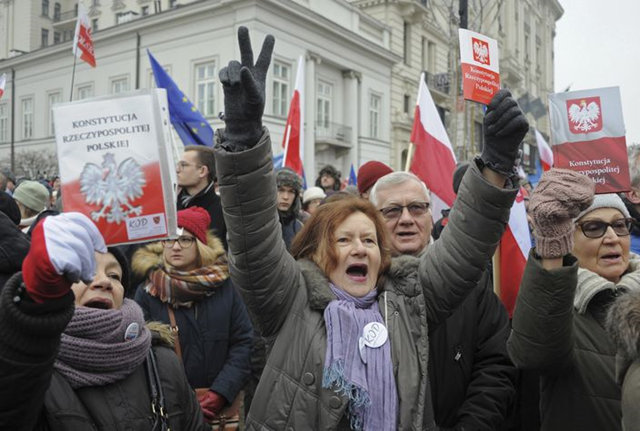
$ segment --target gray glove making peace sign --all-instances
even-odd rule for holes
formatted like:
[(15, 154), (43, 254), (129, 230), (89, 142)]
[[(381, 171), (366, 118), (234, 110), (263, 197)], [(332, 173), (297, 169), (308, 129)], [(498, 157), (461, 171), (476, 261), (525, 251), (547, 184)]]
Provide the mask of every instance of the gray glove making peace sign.
[(228, 151), (241, 151), (254, 146), (258, 141), (262, 132), (262, 118), (265, 101), (265, 81), (270, 62), (275, 40), (271, 34), (266, 36), (258, 59), (254, 66), (253, 53), (248, 29), (242, 25), (238, 30), (238, 39), (241, 57), (241, 63), (235, 60), (229, 62), (227, 66), (220, 70), (219, 78), (223, 86), (225, 111), (224, 116), (225, 127), (222, 138), (222, 144)]

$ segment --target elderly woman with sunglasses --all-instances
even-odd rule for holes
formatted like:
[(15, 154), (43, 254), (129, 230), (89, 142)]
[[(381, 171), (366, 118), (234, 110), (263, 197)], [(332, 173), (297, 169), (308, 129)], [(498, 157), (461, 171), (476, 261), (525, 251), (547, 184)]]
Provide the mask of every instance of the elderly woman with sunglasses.
[(631, 218), (622, 200), (615, 194), (594, 195), (594, 183), (586, 176), (567, 170), (555, 169), (545, 173), (531, 197), (530, 204), (536, 246), (529, 257), (517, 301), (508, 348), (513, 361), (520, 368), (538, 370), (541, 375), (541, 430), (621, 430), (620, 391), (614, 376), (616, 345), (605, 330), (605, 316), (615, 298), (627, 292), (640, 290), (640, 257), (630, 252), (630, 238)]
[(224, 214), (229, 234), (231, 278), (240, 290), (261, 332), (274, 342), (247, 418), (247, 430), (435, 430), (428, 378), (428, 325), (442, 320), (473, 290), (502, 234), (516, 191), (508, 177), (513, 173), (519, 145), (528, 128), (527, 121), (508, 91), (499, 91), (488, 106), (485, 121), (485, 148), (464, 179), (445, 234), (421, 258), (407, 256), (391, 259), (383, 217), (370, 202), (352, 196), (321, 205), (294, 239), (290, 255), (285, 248), (277, 216), (271, 140), (261, 121), (265, 98), (264, 88), (274, 40), (268, 35), (255, 65), (247, 29), (241, 26), (238, 32), (242, 62), (233, 61), (219, 72), (225, 96), (225, 129), (216, 132), (216, 163)]
[(252, 327), (244, 304), (231, 282), (225, 252), (221, 242), (209, 231), (210, 217), (206, 210), (198, 206), (178, 211), (177, 218), (180, 234), (179, 238), (148, 244), (134, 254), (132, 265), (133, 271), (146, 278), (146, 282), (137, 289), (135, 299), (142, 309), (146, 320), (152, 320), (170, 324), (174, 332), (176, 352), (182, 360), (188, 381), (194, 389), (202, 388), (198, 392), (198, 399), (205, 418), (210, 421), (215, 419), (225, 406), (231, 405), (249, 377), (252, 339)]

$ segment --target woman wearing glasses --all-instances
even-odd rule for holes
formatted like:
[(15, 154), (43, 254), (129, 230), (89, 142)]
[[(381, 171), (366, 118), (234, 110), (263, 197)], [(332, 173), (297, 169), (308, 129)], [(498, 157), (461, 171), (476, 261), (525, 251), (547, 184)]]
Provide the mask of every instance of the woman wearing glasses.
[(509, 354), (519, 368), (538, 370), (541, 374), (541, 430), (621, 430), (620, 391), (615, 379), (615, 365), (616, 345), (605, 330), (605, 317), (615, 298), (629, 291), (640, 290), (640, 257), (630, 253), (630, 230), (632, 221), (622, 200), (615, 194), (594, 195), (594, 183), (586, 176), (567, 170), (555, 169), (544, 174), (530, 200), (536, 246), (529, 257), (513, 317), (513, 330), (508, 343)]
[(192, 207), (178, 212), (179, 238), (149, 244), (137, 251), (133, 258), (132, 266), (134, 271), (146, 277), (146, 282), (137, 289), (135, 299), (144, 311), (145, 320), (160, 321), (171, 325), (175, 338), (176, 353), (181, 357), (189, 383), (194, 388), (208, 388), (208, 391), (199, 391), (198, 397), (203, 413), (208, 420), (214, 419), (222, 409), (234, 401), (249, 376), (252, 329), (245, 306), (230, 280), (225, 254), (221, 242), (208, 231), (210, 220), (208, 212), (200, 207)]

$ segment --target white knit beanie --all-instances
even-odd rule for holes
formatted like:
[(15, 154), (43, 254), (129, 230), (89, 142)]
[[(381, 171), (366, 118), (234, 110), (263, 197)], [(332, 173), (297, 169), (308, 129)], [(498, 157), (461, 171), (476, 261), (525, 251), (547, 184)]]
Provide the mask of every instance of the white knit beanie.
[(631, 218), (630, 214), (622, 200), (618, 195), (614, 193), (604, 194), (595, 195), (592, 205), (578, 215), (575, 220), (576, 221), (580, 220), (584, 216), (593, 211), (600, 208), (613, 208), (618, 210), (622, 213), (625, 218)]

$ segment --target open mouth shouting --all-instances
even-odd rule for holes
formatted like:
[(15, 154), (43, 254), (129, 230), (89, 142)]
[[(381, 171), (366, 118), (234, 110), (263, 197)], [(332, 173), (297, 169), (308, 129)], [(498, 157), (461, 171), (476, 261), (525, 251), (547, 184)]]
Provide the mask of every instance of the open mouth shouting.
[(97, 297), (91, 299), (87, 302), (83, 304), (82, 305), (86, 307), (99, 309), (108, 310), (113, 308), (113, 301), (107, 298), (103, 297)]
[(347, 276), (353, 281), (357, 283), (362, 283), (366, 282), (367, 278), (368, 270), (368, 266), (363, 263), (355, 263), (357, 264), (352, 264), (348, 266), (346, 270)]

